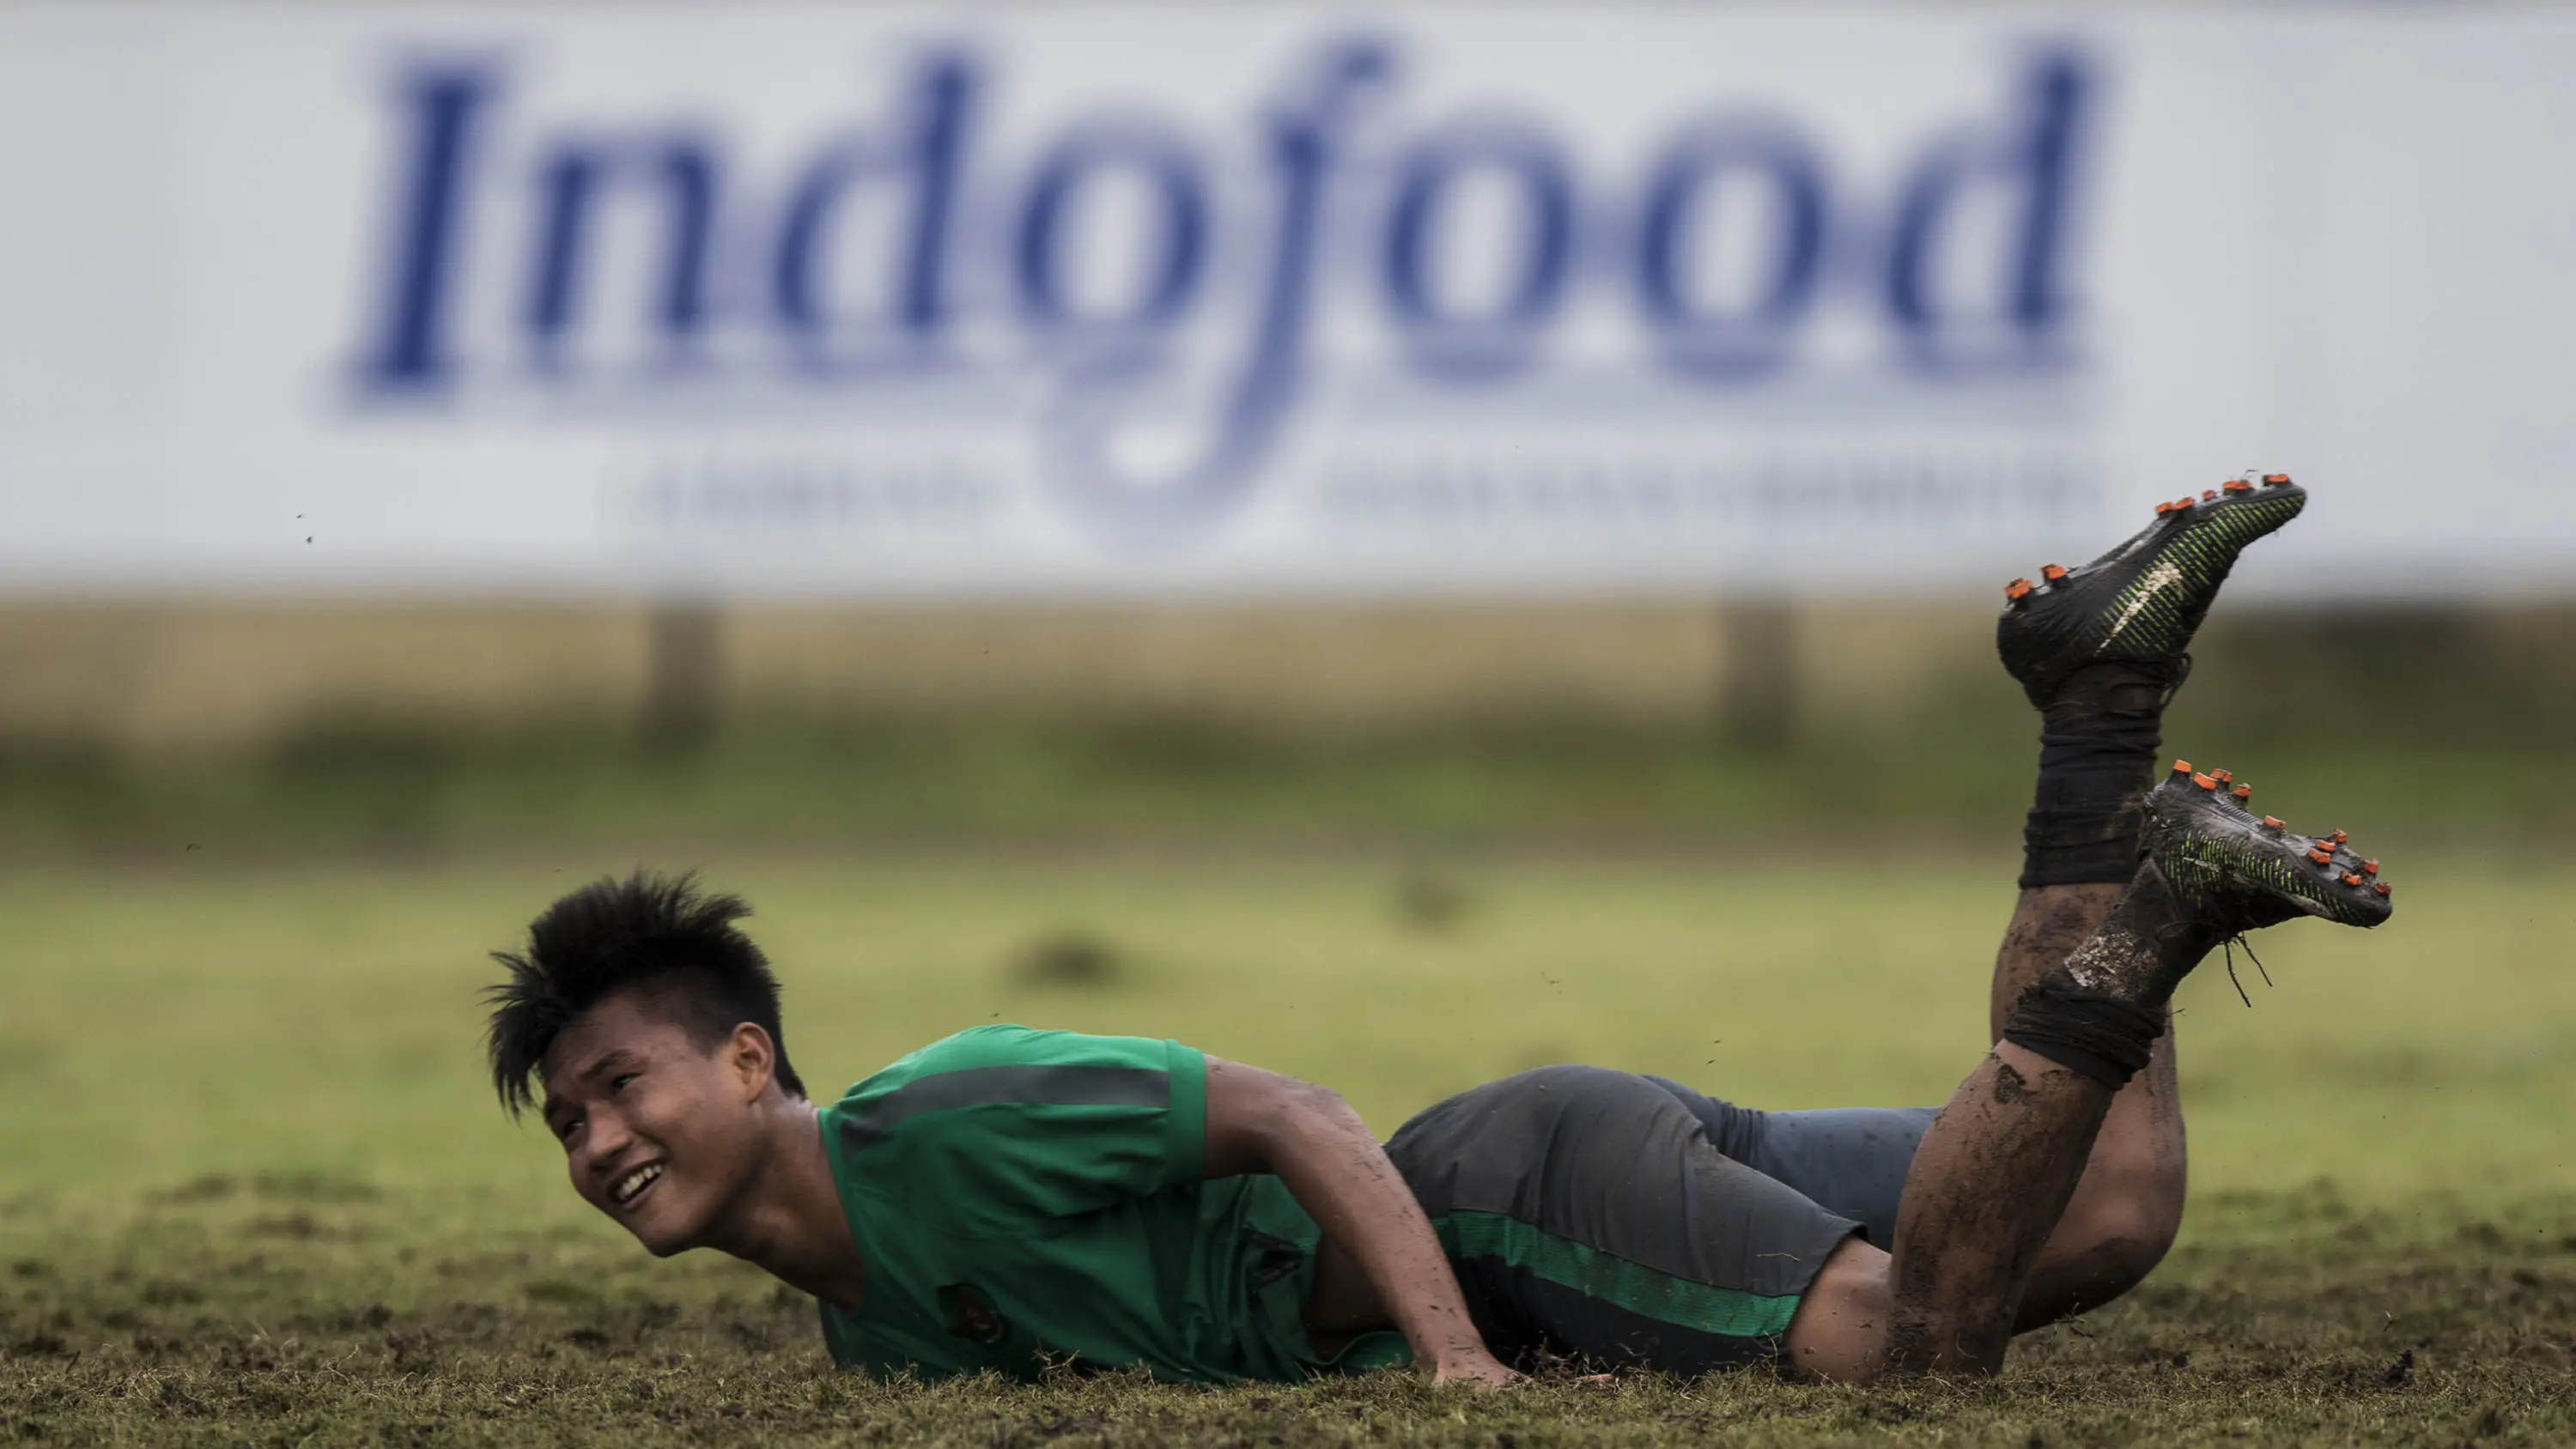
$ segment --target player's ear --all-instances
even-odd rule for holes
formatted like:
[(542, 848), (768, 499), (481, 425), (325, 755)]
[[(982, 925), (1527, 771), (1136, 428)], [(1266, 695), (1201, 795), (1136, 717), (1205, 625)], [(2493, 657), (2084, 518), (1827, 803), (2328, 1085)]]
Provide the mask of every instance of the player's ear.
[(742, 1089), (746, 1103), (757, 1099), (771, 1084), (775, 1072), (776, 1054), (774, 1043), (766, 1031), (756, 1023), (742, 1022), (734, 1028), (724, 1053), (726, 1064), (736, 1077)]

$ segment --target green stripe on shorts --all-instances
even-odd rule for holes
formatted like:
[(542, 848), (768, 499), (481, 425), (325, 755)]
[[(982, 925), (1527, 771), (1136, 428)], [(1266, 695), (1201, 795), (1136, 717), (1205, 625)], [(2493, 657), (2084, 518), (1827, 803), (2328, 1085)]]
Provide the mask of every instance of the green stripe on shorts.
[(1433, 1220), (1436, 1232), (1451, 1257), (1496, 1259), (1541, 1279), (1605, 1301), (1645, 1317), (1715, 1335), (1739, 1338), (1773, 1337), (1785, 1332), (1802, 1298), (1798, 1295), (1765, 1296), (1676, 1277), (1553, 1234), (1501, 1213), (1455, 1212)]

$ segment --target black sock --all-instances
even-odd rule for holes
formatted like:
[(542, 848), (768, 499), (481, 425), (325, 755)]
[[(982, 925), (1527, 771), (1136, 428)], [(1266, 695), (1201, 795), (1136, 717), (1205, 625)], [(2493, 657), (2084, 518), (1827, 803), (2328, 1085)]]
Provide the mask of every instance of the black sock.
[(2076, 1072), (2116, 1093), (2150, 1061), (2155, 1041), (2165, 1029), (2168, 1011), (2161, 1005), (2149, 1007), (2079, 986), (2063, 969), (2042, 977), (2021, 995), (2002, 1035), (2003, 1039)]
[(2172, 666), (2109, 662), (2086, 666), (2071, 675), (2044, 711), (2037, 789), (2025, 826), (2025, 866), (2019, 883), (2022, 888), (2073, 883), (2128, 882), (2137, 868), (2143, 797), (2155, 769), (2163, 705), (2184, 671)]

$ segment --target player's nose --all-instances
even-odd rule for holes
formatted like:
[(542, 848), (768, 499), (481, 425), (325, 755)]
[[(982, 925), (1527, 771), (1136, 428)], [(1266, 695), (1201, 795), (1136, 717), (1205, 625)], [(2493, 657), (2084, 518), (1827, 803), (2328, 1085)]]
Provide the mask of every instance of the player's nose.
[(624, 1122), (612, 1114), (596, 1114), (590, 1121), (574, 1163), (575, 1172), (586, 1185), (603, 1186), (610, 1175), (620, 1170), (623, 1159), (633, 1156), (634, 1135)]

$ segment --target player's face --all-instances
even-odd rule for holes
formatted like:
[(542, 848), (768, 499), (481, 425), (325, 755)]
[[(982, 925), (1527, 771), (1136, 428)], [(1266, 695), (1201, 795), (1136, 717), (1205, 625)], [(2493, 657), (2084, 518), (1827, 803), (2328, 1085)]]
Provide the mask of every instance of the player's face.
[(658, 1257), (701, 1245), (732, 1205), (752, 1171), (753, 1136), (744, 1118), (766, 1079), (747, 1072), (732, 1041), (702, 1051), (683, 1027), (656, 1014), (629, 993), (605, 998), (561, 1032), (543, 1062), (544, 1120), (565, 1148), (572, 1185), (586, 1200), (630, 1231)]

